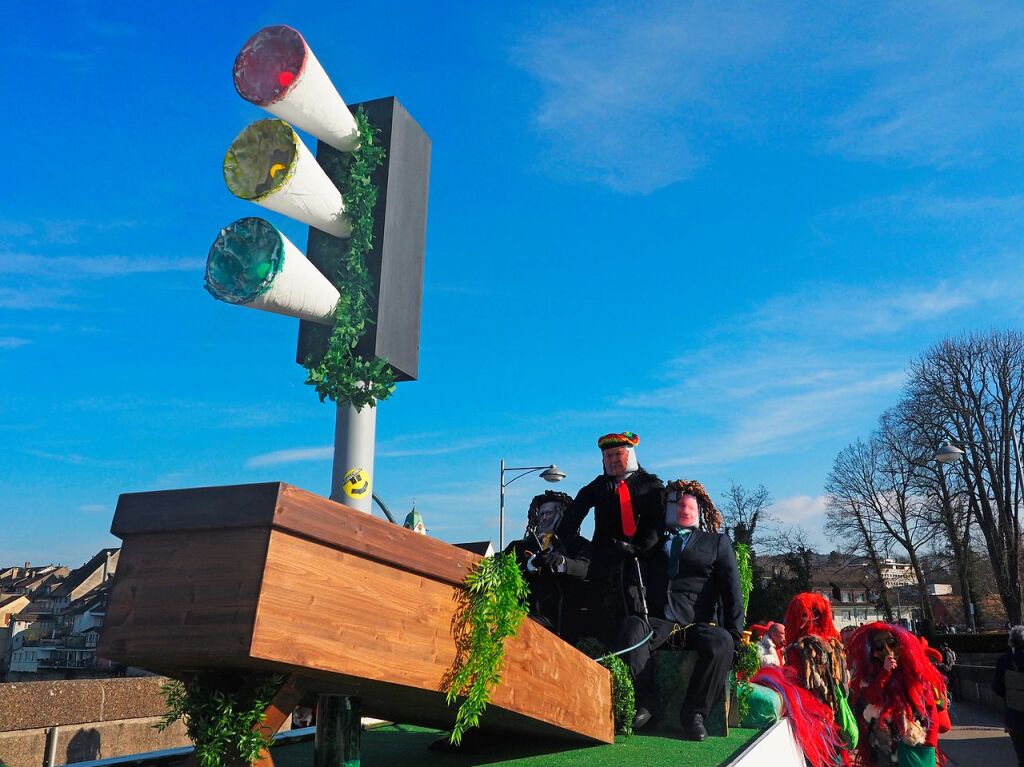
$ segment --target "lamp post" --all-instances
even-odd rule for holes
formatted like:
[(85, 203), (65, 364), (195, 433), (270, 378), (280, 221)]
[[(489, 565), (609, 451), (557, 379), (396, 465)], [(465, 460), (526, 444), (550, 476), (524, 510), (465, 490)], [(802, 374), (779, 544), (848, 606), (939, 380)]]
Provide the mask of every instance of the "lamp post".
[[(942, 464), (951, 464), (962, 459), (965, 454), (964, 450), (944, 440), (939, 446), (934, 458)], [(1012, 427), (1009, 431), (1014, 452), (1018, 488), (1024, 488), (1024, 469), (1021, 462), (1021, 451), (1016, 432)], [(974, 605), (972, 601), (969, 605), (969, 612), (968, 619), (970, 631), (976, 633)], [(964, 442), (965, 445), (978, 446), (974, 443)]]
[[(540, 472), (540, 477), (546, 481), (553, 483), (558, 482), (568, 476), (553, 464), (545, 466), (519, 467), (509, 467), (505, 465), (504, 459), (500, 460), (500, 498), (499, 521), (499, 551), (504, 551), (504, 522), (505, 500), (505, 488), (518, 479), (534, 472)], [(505, 471), (519, 471), (523, 472), (505, 482)]]

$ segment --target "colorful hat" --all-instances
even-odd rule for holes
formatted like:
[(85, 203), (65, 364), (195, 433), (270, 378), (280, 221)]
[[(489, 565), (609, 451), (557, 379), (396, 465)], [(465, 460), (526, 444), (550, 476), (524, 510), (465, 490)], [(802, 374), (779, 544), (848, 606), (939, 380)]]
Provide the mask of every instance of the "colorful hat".
[(607, 434), (599, 438), (597, 442), (599, 449), (603, 450), (612, 448), (621, 447), (633, 448), (637, 446), (639, 442), (639, 436), (633, 432), (628, 431), (620, 433), (613, 433)]

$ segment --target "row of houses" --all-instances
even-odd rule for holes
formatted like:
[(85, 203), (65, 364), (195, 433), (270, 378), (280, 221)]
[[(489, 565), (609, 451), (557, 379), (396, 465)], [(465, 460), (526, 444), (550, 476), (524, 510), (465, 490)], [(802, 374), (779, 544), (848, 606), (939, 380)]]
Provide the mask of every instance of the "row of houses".
[(0, 569), (0, 681), (16, 681), (111, 676), (121, 670), (96, 657), (95, 650), (103, 623), (110, 584), (119, 559), (119, 548), (102, 549), (85, 564), (73, 570), (59, 565), (32, 566), (28, 564)]

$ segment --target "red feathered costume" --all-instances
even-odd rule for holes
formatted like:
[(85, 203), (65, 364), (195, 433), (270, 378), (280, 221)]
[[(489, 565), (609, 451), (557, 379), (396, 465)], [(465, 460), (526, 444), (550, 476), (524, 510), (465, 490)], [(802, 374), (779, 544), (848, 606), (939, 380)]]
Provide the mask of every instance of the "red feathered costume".
[(859, 757), (866, 767), (934, 767), (937, 763), (938, 733), (948, 730), (948, 717), (943, 721), (939, 708), (943, 708), (946, 697), (945, 680), (929, 660), (922, 645), (914, 635), (899, 626), (876, 622), (860, 627), (849, 639), (849, 657), (852, 673), (851, 691), (861, 728)]
[(835, 713), (839, 706), (837, 694), (848, 695), (849, 681), (845, 653), (839, 634), (834, 625), (829, 602), (819, 594), (806, 592), (795, 595), (787, 608), (784, 622), (787, 642), (785, 657), (785, 666), (795, 672), (799, 684), (814, 694)]
[(832, 719), (831, 711), (811, 693), (803, 689), (791, 676), (778, 667), (769, 666), (761, 669), (752, 677), (752, 682), (772, 689), (782, 698), (791, 730), (811, 767), (833, 767), (840, 763), (844, 749), (841, 736)]

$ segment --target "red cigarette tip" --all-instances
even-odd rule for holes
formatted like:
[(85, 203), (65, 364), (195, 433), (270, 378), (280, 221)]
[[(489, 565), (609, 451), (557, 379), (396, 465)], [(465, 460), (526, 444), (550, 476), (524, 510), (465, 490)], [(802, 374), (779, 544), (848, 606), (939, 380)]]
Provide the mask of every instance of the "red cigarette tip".
[(283, 71), (278, 74), (278, 81), (281, 87), (287, 87), (293, 82), (295, 78), (295, 74), (289, 71)]

